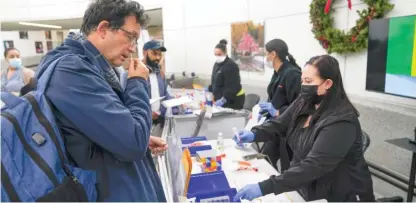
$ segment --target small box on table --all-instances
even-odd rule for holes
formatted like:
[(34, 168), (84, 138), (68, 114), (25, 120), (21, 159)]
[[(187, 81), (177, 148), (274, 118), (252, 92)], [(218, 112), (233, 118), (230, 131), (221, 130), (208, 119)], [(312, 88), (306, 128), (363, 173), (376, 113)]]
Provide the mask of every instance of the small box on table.
[(217, 150), (203, 150), (205, 151), (200, 151), (196, 152), (196, 158), (198, 162), (202, 164), (201, 166), (203, 170), (203, 172), (207, 172), (220, 171), (222, 170), (222, 156), (224, 155), (217, 155)]

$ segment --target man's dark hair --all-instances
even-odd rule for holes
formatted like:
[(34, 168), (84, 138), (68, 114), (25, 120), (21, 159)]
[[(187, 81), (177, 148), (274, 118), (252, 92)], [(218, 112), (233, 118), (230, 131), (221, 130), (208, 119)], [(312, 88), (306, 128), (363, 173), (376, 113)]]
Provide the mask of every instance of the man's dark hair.
[(138, 23), (142, 26), (146, 26), (149, 18), (144, 9), (142, 5), (137, 2), (129, 0), (94, 0), (85, 11), (81, 28), (81, 32), (86, 35), (89, 35), (93, 30), (97, 28), (98, 24), (102, 21), (108, 21), (112, 29), (118, 29), (123, 26), (125, 22), (125, 18), (129, 16), (135, 16)]

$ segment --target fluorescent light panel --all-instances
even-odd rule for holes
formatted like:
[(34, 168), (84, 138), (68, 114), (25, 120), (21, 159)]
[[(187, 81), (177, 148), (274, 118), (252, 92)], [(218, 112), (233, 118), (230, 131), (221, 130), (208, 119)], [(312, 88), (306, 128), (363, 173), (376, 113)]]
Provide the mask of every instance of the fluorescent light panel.
[(60, 29), (63, 27), (61, 26), (54, 25), (42, 24), (35, 23), (25, 22), (19, 22), (20, 25), (32, 26), (39, 27), (51, 28)]

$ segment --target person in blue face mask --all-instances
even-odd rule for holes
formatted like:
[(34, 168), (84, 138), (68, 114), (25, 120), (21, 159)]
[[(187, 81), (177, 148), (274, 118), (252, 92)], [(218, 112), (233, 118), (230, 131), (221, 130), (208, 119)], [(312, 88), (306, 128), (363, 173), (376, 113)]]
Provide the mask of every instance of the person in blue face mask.
[(4, 56), (9, 66), (2, 71), (1, 76), (1, 91), (5, 91), (17, 94), (19, 94), (22, 87), (29, 83), (30, 79), (34, 76), (34, 71), (30, 69), (22, 67), (22, 61), (20, 57), (20, 51), (15, 48), (9, 48), (4, 51)]

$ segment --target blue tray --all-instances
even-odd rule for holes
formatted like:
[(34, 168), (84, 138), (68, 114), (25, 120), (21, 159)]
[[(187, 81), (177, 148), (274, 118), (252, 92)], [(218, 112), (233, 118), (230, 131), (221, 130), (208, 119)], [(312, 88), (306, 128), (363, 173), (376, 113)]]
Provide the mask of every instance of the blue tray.
[(205, 202), (232, 202), (233, 198), (237, 192), (235, 188), (230, 188), (228, 181), (223, 171), (216, 171), (216, 172), (196, 174), (191, 175), (190, 181), (188, 189), (187, 198), (196, 198), (196, 202), (204, 201)]
[[(183, 145), (185, 145), (193, 143), (199, 141), (205, 141), (208, 139), (204, 136), (199, 136), (197, 137), (189, 137), (181, 138), (182, 144)], [(212, 149), (211, 145), (205, 145), (203, 146), (196, 146), (188, 147), (189, 150), (191, 154), (191, 156), (196, 156), (197, 151), (211, 150)], [(186, 147), (182, 147), (182, 151), (184, 148)]]

